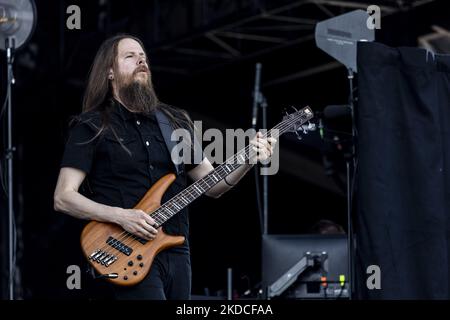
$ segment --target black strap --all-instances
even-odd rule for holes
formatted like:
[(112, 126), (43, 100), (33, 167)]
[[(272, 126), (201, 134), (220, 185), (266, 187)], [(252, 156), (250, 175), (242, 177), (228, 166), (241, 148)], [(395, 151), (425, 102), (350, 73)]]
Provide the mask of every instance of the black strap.
[[(162, 111), (158, 110), (157, 110), (155, 114), (158, 122), (159, 127), (161, 131), (167, 148), (168, 148), (169, 152), (170, 153), (172, 149), (176, 146), (177, 142), (171, 140), (171, 136), (173, 131), (173, 128), (169, 121), (167, 117)], [(178, 164), (178, 165), (174, 163), (177, 175), (179, 175), (183, 173), (183, 164)]]

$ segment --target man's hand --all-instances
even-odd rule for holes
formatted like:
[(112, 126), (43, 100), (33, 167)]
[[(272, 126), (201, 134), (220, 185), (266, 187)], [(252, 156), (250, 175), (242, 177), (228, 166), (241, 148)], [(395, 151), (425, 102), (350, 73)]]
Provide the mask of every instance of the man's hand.
[(155, 238), (158, 231), (155, 227), (158, 227), (155, 220), (148, 214), (141, 210), (135, 209), (120, 209), (117, 222), (122, 228), (131, 233), (139, 237), (147, 240), (151, 240)]
[(258, 132), (255, 137), (249, 142), (252, 146), (253, 152), (254, 150), (256, 154), (250, 159), (250, 164), (255, 164), (257, 160), (258, 161), (263, 161), (271, 157), (273, 153), (274, 148), (277, 141), (276, 139), (272, 137), (266, 138), (262, 138), (263, 136), (262, 132)]

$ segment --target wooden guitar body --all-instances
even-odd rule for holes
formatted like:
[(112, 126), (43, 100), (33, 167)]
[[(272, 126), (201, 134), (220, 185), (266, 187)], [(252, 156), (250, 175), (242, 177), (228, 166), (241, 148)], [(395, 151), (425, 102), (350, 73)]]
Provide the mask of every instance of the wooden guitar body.
[[(131, 235), (127, 233), (119, 226), (114, 224), (91, 221), (83, 230), (81, 237), (81, 246), (84, 254), (94, 269), (107, 280), (115, 284), (123, 286), (132, 286), (142, 281), (149, 271), (155, 256), (161, 251), (167, 248), (183, 244), (185, 239), (183, 236), (175, 236), (167, 235), (160, 227), (156, 239), (147, 241)], [(149, 214), (160, 207), (161, 199), (166, 190), (173, 182), (176, 178), (174, 174), (168, 174), (156, 182), (149, 190), (142, 199), (135, 207), (135, 209), (141, 209)]]

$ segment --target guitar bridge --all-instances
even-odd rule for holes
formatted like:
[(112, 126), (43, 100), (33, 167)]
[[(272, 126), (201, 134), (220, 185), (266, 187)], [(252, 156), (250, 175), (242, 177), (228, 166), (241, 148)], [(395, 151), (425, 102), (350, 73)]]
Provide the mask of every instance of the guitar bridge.
[(118, 259), (117, 256), (114, 255), (99, 249), (95, 251), (89, 256), (89, 260), (91, 260), (101, 264), (107, 267), (113, 263)]

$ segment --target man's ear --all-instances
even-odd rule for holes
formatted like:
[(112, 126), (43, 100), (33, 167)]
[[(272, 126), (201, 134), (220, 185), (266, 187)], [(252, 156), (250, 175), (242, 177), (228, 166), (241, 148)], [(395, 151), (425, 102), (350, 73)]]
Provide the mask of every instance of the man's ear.
[(109, 71), (108, 78), (109, 80), (113, 80), (114, 78), (114, 73), (112, 68), (111, 67)]

